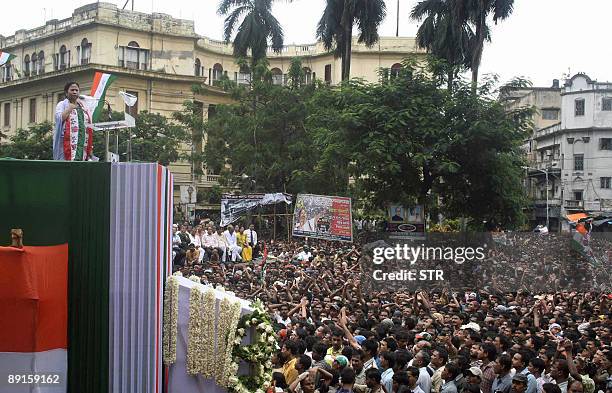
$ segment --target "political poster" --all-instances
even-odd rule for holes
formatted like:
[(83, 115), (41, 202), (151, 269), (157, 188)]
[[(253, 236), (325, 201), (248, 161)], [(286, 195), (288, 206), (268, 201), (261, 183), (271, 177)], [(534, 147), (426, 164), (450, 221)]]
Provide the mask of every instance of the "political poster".
[(351, 199), (346, 197), (314, 195), (310, 194), (298, 194), (293, 219), (293, 236), (300, 237), (309, 237), (330, 240), (353, 242), (352, 228)]
[(226, 194), (222, 194), (221, 205), (221, 220), (220, 225), (225, 226), (237, 221), (240, 217), (244, 215), (249, 211), (254, 209), (260, 206), (284, 202), (288, 204), (292, 204), (292, 195), (281, 193), (271, 193), (267, 194), (259, 193), (255, 194), (236, 195)]
[(387, 232), (411, 232), (420, 233), (424, 232), (424, 211), (423, 206), (419, 205), (408, 207), (403, 206), (399, 204), (390, 204), (387, 211), (388, 219), (386, 229)]

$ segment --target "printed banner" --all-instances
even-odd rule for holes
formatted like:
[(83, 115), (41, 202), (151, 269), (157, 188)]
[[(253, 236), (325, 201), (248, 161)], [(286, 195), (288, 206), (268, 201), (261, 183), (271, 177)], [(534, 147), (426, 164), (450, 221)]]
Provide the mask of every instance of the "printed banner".
[(419, 205), (411, 207), (407, 207), (397, 204), (389, 205), (387, 212), (388, 214), (388, 220), (385, 228), (387, 232), (413, 232), (420, 233), (424, 232), (424, 211), (423, 206)]
[(272, 193), (266, 194), (258, 193), (256, 194), (236, 195), (224, 194), (222, 195), (221, 206), (221, 220), (220, 225), (225, 226), (237, 221), (240, 217), (244, 215), (249, 211), (254, 209), (260, 206), (284, 202), (288, 204), (292, 204), (292, 195), (281, 193)]
[(298, 194), (293, 219), (293, 236), (304, 237), (310, 237), (328, 240), (332, 240), (353, 242), (352, 225), (351, 199), (346, 197), (327, 196), (304, 194)]

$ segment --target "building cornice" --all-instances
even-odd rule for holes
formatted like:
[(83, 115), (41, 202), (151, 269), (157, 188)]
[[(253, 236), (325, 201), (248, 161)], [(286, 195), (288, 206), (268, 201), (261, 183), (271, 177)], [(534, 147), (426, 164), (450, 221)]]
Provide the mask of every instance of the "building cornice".
[(58, 78), (67, 79), (67, 77), (75, 74), (99, 71), (113, 74), (119, 76), (127, 76), (150, 80), (185, 82), (202, 85), (209, 91), (221, 94), (228, 94), (221, 89), (213, 86), (205, 85), (206, 78), (194, 76), (175, 74), (171, 74), (148, 70), (137, 70), (114, 66), (90, 63), (90, 64), (71, 67), (65, 70), (48, 72), (41, 75), (26, 78), (22, 78), (7, 82), (0, 83), (0, 90), (26, 86), (32, 84), (39, 83), (42, 81), (52, 80)]

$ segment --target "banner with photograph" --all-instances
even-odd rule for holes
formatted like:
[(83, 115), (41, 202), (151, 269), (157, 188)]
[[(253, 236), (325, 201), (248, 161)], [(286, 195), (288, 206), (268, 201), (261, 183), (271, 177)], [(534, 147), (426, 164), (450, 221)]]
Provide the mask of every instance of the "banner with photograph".
[(293, 219), (293, 236), (302, 237), (311, 237), (320, 239), (353, 242), (352, 228), (351, 199), (346, 197), (328, 196), (305, 194), (298, 194)]
[(423, 206), (419, 205), (408, 207), (403, 206), (399, 204), (390, 204), (387, 211), (388, 219), (386, 229), (387, 232), (413, 232), (420, 233), (424, 232), (424, 211)]
[(249, 211), (254, 209), (260, 206), (284, 202), (288, 204), (292, 204), (292, 195), (281, 193), (271, 193), (267, 194), (257, 193), (255, 194), (236, 195), (226, 194), (222, 194), (221, 205), (221, 220), (220, 225), (225, 226), (237, 221), (240, 217), (244, 215)]

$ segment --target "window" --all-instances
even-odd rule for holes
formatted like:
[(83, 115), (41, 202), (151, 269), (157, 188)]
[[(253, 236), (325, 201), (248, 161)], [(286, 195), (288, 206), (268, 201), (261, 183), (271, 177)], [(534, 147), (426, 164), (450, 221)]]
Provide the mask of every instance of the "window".
[[(198, 130), (194, 129), (192, 131), (192, 139), (194, 142), (194, 152), (200, 155), (203, 151), (203, 135), (202, 130)], [(194, 101), (194, 115), (196, 115), (198, 120), (203, 119), (204, 103), (199, 101)]]
[(612, 138), (600, 138), (599, 140), (599, 144), (600, 150), (612, 150)]
[(582, 154), (575, 154), (574, 157), (574, 170), (577, 171), (583, 171), (584, 169), (584, 155)]
[(282, 71), (278, 68), (274, 68), (271, 70), (272, 78), (272, 84), (275, 85), (282, 85), (283, 83), (283, 76)]
[(119, 51), (118, 55), (119, 59), (119, 66), (132, 69), (147, 70), (148, 66), (149, 50), (140, 48), (138, 43), (134, 41), (131, 41), (126, 48), (123, 46), (119, 47)]
[(331, 84), (332, 80), (332, 75), (331, 64), (327, 64), (329, 65), (325, 65), (325, 83), (330, 84)]
[(29, 101), (29, 123), (35, 123), (36, 121), (36, 106), (37, 102), (36, 98), (31, 98)]
[(196, 58), (194, 66), (194, 75), (197, 76), (202, 76), (202, 68), (200, 59)]
[(31, 75), (34, 76), (38, 74), (37, 72), (38, 62), (38, 58), (36, 53), (33, 53), (31, 59)]
[(28, 55), (26, 55), (24, 59), (24, 75), (27, 77), (31, 76), (30, 75), (30, 56)]
[(540, 199), (546, 199), (547, 195), (547, 191), (545, 188), (544, 190), (540, 190)]
[(217, 63), (215, 64), (214, 64), (212, 72), (212, 82), (215, 82), (220, 80), (223, 74), (223, 68), (221, 64)]
[(559, 110), (557, 109), (543, 109), (542, 112), (542, 118), (545, 120), (558, 120), (559, 114)]
[(605, 96), (602, 100), (602, 111), (612, 111), (612, 98), (606, 97)]
[(216, 115), (216, 105), (212, 104), (209, 104), (208, 109), (208, 118), (209, 120), (215, 117)]
[(90, 62), (91, 52), (91, 48), (92, 44), (88, 42), (89, 41), (85, 38), (84, 38), (81, 43), (80, 50), (80, 63), (81, 65), (85, 65), (89, 63)]
[(59, 66), (59, 70), (63, 70), (69, 67), (69, 59), (70, 57), (65, 45), (60, 46), (59, 59), (59, 63), (58, 61)]
[(4, 126), (8, 127), (9, 125), (10, 127), (10, 112), (11, 108), (10, 103), (5, 103), (4, 106)]
[(574, 196), (574, 200), (581, 201), (583, 200), (583, 190), (574, 190), (573, 192)]
[(137, 101), (136, 102), (132, 107), (127, 107), (129, 106), (125, 105), (125, 112), (129, 114), (134, 117), (136, 117), (138, 113), (138, 92), (132, 91), (126, 91), (126, 93), (130, 94), (136, 97)]
[(38, 59), (37, 74), (43, 74), (45, 71), (45, 56), (44, 51), (40, 51), (38, 55)]
[(394, 78), (398, 76), (401, 68), (401, 64), (397, 63), (396, 63), (391, 66), (390, 75), (391, 78)]
[(575, 116), (584, 116), (585, 112), (585, 100), (583, 99), (576, 99), (575, 102)]
[(306, 67), (304, 67), (303, 70), (304, 74), (304, 78), (303, 83), (306, 84), (311, 84), (313, 79), (312, 76), (312, 72), (310, 68)]
[(0, 77), (2, 82), (7, 82), (12, 80), (12, 66), (9, 61), (0, 68)]
[(610, 189), (612, 181), (611, 183), (612, 178), (610, 177), (600, 177), (600, 188), (605, 189)]

